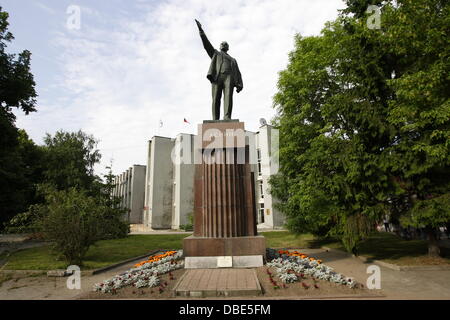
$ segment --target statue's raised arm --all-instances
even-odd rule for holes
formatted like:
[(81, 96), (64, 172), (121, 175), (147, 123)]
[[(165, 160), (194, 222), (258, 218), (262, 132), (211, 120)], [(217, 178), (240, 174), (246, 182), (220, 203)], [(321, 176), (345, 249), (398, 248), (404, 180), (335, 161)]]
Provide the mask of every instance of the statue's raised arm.
[(232, 95), (233, 96), (234, 87), (238, 93), (243, 89), (242, 77), (236, 60), (228, 54), (229, 46), (226, 41), (221, 42), (220, 47), (220, 51), (215, 49), (207, 38), (199, 21), (195, 19), (203, 45), (211, 60), (209, 69), (206, 77), (211, 82), (213, 99), (212, 104), (212, 108), (213, 120), (220, 120), (220, 106), (222, 94), (224, 98), (224, 120), (230, 120), (233, 103)]
[(199, 21), (195, 19), (195, 21), (198, 27), (200, 36), (204, 47), (206, 51), (210, 57), (211, 58), (213, 57), (215, 50), (214, 48), (206, 36), (206, 35)]

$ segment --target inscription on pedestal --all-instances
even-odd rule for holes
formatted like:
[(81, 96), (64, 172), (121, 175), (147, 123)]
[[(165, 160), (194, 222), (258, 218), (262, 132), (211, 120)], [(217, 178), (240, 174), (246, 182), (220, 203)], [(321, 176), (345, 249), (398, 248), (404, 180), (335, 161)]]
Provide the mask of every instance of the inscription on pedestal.
[(232, 256), (221, 256), (217, 258), (217, 267), (220, 268), (229, 268), (233, 266), (233, 261)]

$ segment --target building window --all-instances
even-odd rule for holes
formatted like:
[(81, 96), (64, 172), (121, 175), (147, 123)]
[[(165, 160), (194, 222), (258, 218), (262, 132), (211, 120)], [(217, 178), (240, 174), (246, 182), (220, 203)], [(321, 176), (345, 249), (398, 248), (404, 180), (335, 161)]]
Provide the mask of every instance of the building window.
[(172, 192), (173, 202), (173, 207), (176, 207), (176, 196), (175, 198), (176, 192), (176, 181), (174, 181), (173, 184)]
[(261, 179), (259, 182), (259, 184), (260, 198), (264, 198), (264, 195), (263, 182)]
[(264, 223), (265, 219), (264, 221), (264, 203), (260, 203), (259, 206), (259, 223)]
[(257, 159), (258, 171), (258, 175), (261, 176), (262, 174), (261, 159), (261, 149), (257, 149)]

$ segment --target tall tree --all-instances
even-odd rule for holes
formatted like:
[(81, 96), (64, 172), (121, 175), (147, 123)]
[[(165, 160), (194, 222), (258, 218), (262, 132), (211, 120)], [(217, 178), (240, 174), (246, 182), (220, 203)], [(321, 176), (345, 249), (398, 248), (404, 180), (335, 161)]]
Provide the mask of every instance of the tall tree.
[(36, 191), (37, 185), (43, 182), (43, 174), (46, 165), (44, 155), (45, 157), (45, 147), (37, 145), (35, 143), (28, 135), (24, 129), (18, 129), (18, 138), (19, 144), (18, 148), (22, 164), (22, 172), (26, 180), (26, 185), (22, 191), (26, 198), (27, 205), (43, 201), (43, 198), (38, 195)]
[(94, 166), (101, 160), (101, 155), (97, 147), (98, 141), (91, 135), (86, 134), (82, 131), (74, 132), (67, 132), (60, 130), (55, 133), (53, 137), (48, 133), (44, 139), (46, 150), (46, 154), (45, 158), (46, 164), (46, 168), (44, 171), (44, 181), (52, 185), (59, 190), (66, 190), (73, 188), (87, 190), (88, 192), (98, 194), (99, 190), (98, 178), (94, 172)]
[[(406, 222), (417, 225), (422, 224), (430, 229), (450, 219), (449, 206), (445, 207), (448, 191), (449, 132), (448, 83), (448, 16), (449, 5), (437, 0), (425, 0), (420, 7), (415, 1), (384, 1), (381, 30), (368, 29), (367, 16), (361, 6), (372, 1), (349, 1), (349, 7), (341, 13), (338, 19), (326, 26), (319, 37), (296, 37), (295, 50), (289, 54), (290, 60), (287, 69), (281, 72), (278, 84), (279, 90), (274, 99), (278, 112), (276, 124), (280, 126), (280, 147), (281, 175), (272, 179), (272, 192), (282, 199), (280, 208), (286, 213), (291, 230), (340, 235), (347, 249), (356, 252), (358, 242), (372, 230), (376, 222), (395, 204), (407, 202), (411, 204), (396, 207)], [(422, 210), (425, 205), (430, 193), (433, 197), (426, 210)], [(410, 43), (415, 41), (414, 50), (408, 50)], [(421, 214), (429, 219), (418, 219)], [(436, 210), (436, 200), (441, 203)], [(430, 254), (436, 254), (436, 250), (430, 250)]]
[(35, 83), (30, 69), (31, 53), (26, 50), (18, 54), (10, 54), (6, 52), (7, 43), (12, 41), (14, 37), (8, 30), (8, 13), (4, 11), (0, 8), (0, 229), (4, 222), (14, 215), (26, 209), (28, 205), (26, 195), (21, 192), (27, 187), (28, 182), (24, 172), (24, 166), (19, 148), (19, 132), (15, 125), (16, 118), (12, 111), (12, 108), (18, 108), (27, 114), (36, 110), (36, 100)]
[(129, 231), (129, 226), (127, 216), (127, 209), (120, 206), (121, 198), (112, 194), (115, 187), (114, 182), (115, 177), (112, 170), (112, 161), (109, 167), (107, 166), (108, 173), (103, 175), (105, 181), (100, 183), (100, 191), (96, 201), (104, 207), (101, 213), (102, 218), (107, 222), (102, 229), (102, 238), (118, 238), (125, 237)]
[(389, 26), (386, 35), (389, 40), (389, 53), (395, 54), (398, 67), (393, 78), (388, 84), (395, 92), (395, 99), (389, 100), (389, 110), (388, 121), (398, 128), (392, 144), (388, 150), (390, 157), (390, 169), (401, 192), (396, 198), (397, 202), (407, 203), (407, 210), (400, 211), (400, 220), (404, 225), (425, 228), (429, 238), (429, 255), (440, 255), (436, 237), (436, 228), (444, 225), (450, 221), (450, 69), (450, 2), (442, 0), (426, 0), (420, 1), (404, 0), (399, 2), (398, 8), (388, 7), (384, 20)]

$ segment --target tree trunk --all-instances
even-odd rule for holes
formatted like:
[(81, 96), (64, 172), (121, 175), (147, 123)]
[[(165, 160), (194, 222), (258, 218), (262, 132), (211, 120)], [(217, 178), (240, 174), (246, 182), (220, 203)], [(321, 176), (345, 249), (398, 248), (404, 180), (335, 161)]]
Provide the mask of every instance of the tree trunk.
[(352, 249), (352, 253), (354, 256), (358, 256), (358, 252), (356, 244)]
[(440, 250), (438, 245), (438, 241), (436, 236), (436, 232), (434, 228), (427, 228), (428, 240), (429, 240), (428, 247), (428, 255), (431, 257), (439, 257), (440, 255)]

